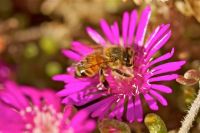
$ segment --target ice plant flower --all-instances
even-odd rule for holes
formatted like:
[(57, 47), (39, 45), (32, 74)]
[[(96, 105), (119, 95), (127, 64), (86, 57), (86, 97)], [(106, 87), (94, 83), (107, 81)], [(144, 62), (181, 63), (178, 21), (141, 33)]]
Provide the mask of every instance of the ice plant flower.
[(2, 81), (9, 79), (11, 75), (11, 71), (9, 67), (8, 68), (8, 64), (7, 66), (3, 61), (0, 61), (0, 82), (4, 82)]
[(95, 127), (94, 121), (87, 118), (88, 114), (83, 111), (81, 111), (75, 114), (72, 111), (72, 106), (66, 106), (63, 112), (62, 110), (59, 99), (55, 93), (49, 90), (36, 90), (35, 88), (26, 86), (20, 86), (11, 81), (5, 81), (0, 88), (0, 117), (1, 115), (0, 124), (0, 132), (5, 133), (90, 133)]
[[(98, 87), (99, 81), (99, 76), (98, 74), (92, 78), (76, 78), (74, 75), (74, 71), (73, 66), (67, 70), (66, 74), (57, 75), (52, 79), (59, 81), (64, 81), (66, 84), (63, 90), (62, 90), (57, 94), (64, 98), (62, 102), (66, 104), (72, 104), (77, 106), (88, 105), (85, 109), (89, 111), (92, 117), (97, 117), (102, 118), (106, 116), (111, 118), (115, 117), (121, 121), (122, 116), (126, 116), (126, 119), (130, 122), (137, 121), (141, 122), (143, 119), (143, 111), (141, 98), (143, 97), (151, 110), (158, 110), (159, 108), (157, 102), (161, 103), (163, 106), (167, 106), (167, 100), (159, 93), (171, 93), (173, 89), (160, 83), (162, 81), (170, 81), (177, 78), (175, 71), (180, 69), (185, 62), (186, 61), (180, 61), (160, 63), (169, 59), (174, 55), (174, 48), (169, 52), (157, 58), (153, 58), (154, 54), (164, 46), (171, 36), (170, 24), (162, 24), (153, 31), (147, 39), (145, 39), (145, 35), (151, 14), (151, 8), (148, 6), (142, 11), (140, 19), (138, 19), (137, 11), (133, 10), (131, 13), (125, 12), (122, 19), (122, 29), (120, 30), (117, 22), (114, 22), (110, 27), (105, 20), (101, 20), (100, 25), (105, 37), (105, 38), (92, 28), (87, 26), (87, 32), (92, 39), (98, 44), (105, 47), (112, 45), (132, 48), (135, 52), (133, 62), (134, 66), (131, 71), (134, 76), (130, 78), (121, 78), (108, 71), (106, 74), (106, 78), (110, 86), (110, 91), (106, 91), (105, 88)], [(80, 42), (72, 42), (72, 50), (63, 50), (64, 55), (73, 60), (78, 62), (94, 51), (94, 49)]]

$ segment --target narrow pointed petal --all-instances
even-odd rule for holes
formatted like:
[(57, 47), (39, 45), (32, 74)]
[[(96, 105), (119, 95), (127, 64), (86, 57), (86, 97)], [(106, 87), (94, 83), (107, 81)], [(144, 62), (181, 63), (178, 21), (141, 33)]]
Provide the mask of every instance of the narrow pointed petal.
[(109, 101), (104, 105), (102, 107), (98, 107), (98, 110), (96, 110), (90, 115), (93, 117), (98, 117), (98, 116), (102, 118), (104, 115), (105, 117), (105, 115), (108, 111), (110, 108), (110, 106), (114, 103), (112, 102), (116, 99), (113, 98), (113, 99)]
[(62, 53), (67, 57), (75, 61), (80, 61), (81, 60), (81, 56), (78, 54), (70, 50), (62, 50)]
[(139, 96), (136, 96), (135, 98), (134, 107), (135, 111), (134, 112), (134, 116), (137, 121), (140, 122), (143, 120), (143, 115), (142, 104)]
[(13, 97), (13, 96), (6, 92), (7, 93), (0, 93), (0, 100), (7, 104), (7, 105), (11, 105), (9, 106), (13, 107), (17, 109), (23, 108), (23, 106), (19, 103), (18, 102), (16, 99), (16, 98)]
[(128, 31), (129, 25), (129, 14), (130, 13), (126, 12), (123, 14), (122, 27), (122, 34), (123, 40), (123, 44), (126, 48), (127, 42)]
[(104, 20), (101, 20), (100, 24), (103, 31), (106, 36), (111, 43), (112, 44), (114, 44), (114, 37), (111, 29), (107, 22), (103, 19)]
[(89, 27), (88, 27), (86, 28), (87, 32), (92, 39), (97, 43), (103, 46), (107, 45), (106, 44), (106, 42), (101, 35), (97, 32), (95, 32), (97, 31)]
[(167, 86), (158, 84), (151, 84), (151, 88), (155, 90), (157, 90), (164, 93), (172, 93), (172, 89)]
[(167, 104), (168, 104), (166, 99), (161, 95), (155, 91), (154, 90), (150, 90), (150, 94), (154, 96), (163, 106), (167, 106)]
[(119, 23), (115, 22), (114, 23), (111, 27), (111, 29), (113, 33), (113, 35), (115, 39), (113, 40), (115, 40), (115, 44), (118, 45), (120, 44), (120, 40), (119, 29), (118, 24)]
[(170, 81), (175, 79), (179, 76), (176, 74), (170, 74), (168, 75), (160, 76), (151, 78), (150, 77), (149, 82), (153, 82), (162, 81)]
[(71, 94), (82, 90), (82, 89), (86, 89), (84, 88), (91, 84), (90, 82), (80, 82), (78, 83), (70, 83), (66, 85), (65, 84), (65, 89), (62, 90), (57, 93), (58, 95), (62, 97), (62, 96), (66, 96)]
[(62, 101), (63, 104), (68, 105), (76, 105), (77, 102), (79, 102), (79, 98), (78, 94), (74, 93), (75, 94), (72, 94), (68, 96), (65, 97)]
[(169, 52), (159, 57), (152, 61), (151, 62), (149, 66), (149, 67), (156, 64), (157, 63), (158, 63), (165, 60), (169, 59), (173, 56), (174, 52), (174, 48), (172, 48), (171, 52)]
[(149, 49), (153, 44), (153, 40), (155, 40), (155, 38), (159, 35), (157, 35), (160, 30), (162, 26), (160, 26), (156, 27), (156, 28), (151, 34), (147, 40), (146, 44), (144, 45), (145, 51), (148, 51)]
[(74, 77), (73, 75), (61, 74), (60, 74), (58, 75), (53, 76), (53, 80), (58, 81), (62, 81), (66, 83), (75, 82), (76, 82), (80, 81), (75, 78)]
[(158, 110), (158, 106), (156, 101), (155, 100), (152, 96), (148, 94), (144, 94), (144, 97), (146, 101), (150, 108), (150, 109), (154, 110)]
[(138, 16), (137, 15), (137, 11), (135, 10), (134, 9), (131, 13), (129, 26), (128, 39), (128, 44), (129, 46), (133, 44), (133, 40), (136, 27)]
[(72, 119), (70, 123), (71, 126), (75, 126), (78, 125), (83, 124), (83, 122), (87, 119), (88, 115), (89, 114), (85, 111), (80, 111), (77, 113), (76, 114)]
[(124, 109), (124, 103), (125, 99), (123, 98), (121, 99), (117, 102), (115, 107), (111, 113), (109, 115), (110, 118), (112, 118), (116, 116), (118, 120), (122, 120), (121, 119), (123, 115)]
[(134, 110), (135, 112), (134, 103), (132, 97), (129, 97), (128, 101), (127, 110), (126, 117), (127, 119), (130, 123), (134, 121)]
[(1, 98), (1, 93), (3, 93), (7, 94), (13, 98), (15, 102), (17, 102), (21, 107), (22, 108), (28, 106), (29, 103), (27, 101), (23, 95), (18, 89), (22, 88), (20, 87), (22, 86), (19, 86), (13, 82), (12, 81), (8, 81), (4, 83), (6, 90), (1, 92), (0, 91), (0, 96)]
[(156, 75), (165, 73), (169, 72), (173, 72), (180, 69), (186, 62), (184, 61), (175, 61), (177, 62), (172, 62), (166, 63), (155, 67), (150, 71), (152, 71), (152, 75), (150, 76), (155, 76)]
[(29, 97), (29, 102), (34, 105), (39, 106), (41, 106), (41, 98), (45, 100), (48, 100), (44, 98), (46, 97), (42, 97), (41, 93), (37, 93), (39, 92), (37, 91), (33, 88), (28, 86), (24, 86), (20, 87), (20, 89), (24, 96), (25, 95)]
[(144, 41), (145, 34), (147, 29), (147, 25), (148, 25), (151, 13), (151, 9), (150, 6), (147, 6), (143, 11), (140, 19), (136, 35), (135, 42), (138, 46), (142, 46)]
[(149, 60), (162, 46), (168, 41), (171, 36), (171, 31), (168, 31), (158, 42), (154, 45), (147, 55), (147, 60)]
[(111, 97), (108, 97), (102, 100), (87, 107), (82, 110), (85, 110), (90, 113), (94, 112), (98, 107), (98, 109), (105, 105), (110, 101), (112, 101), (114, 97), (113, 96), (109, 96)]
[(101, 97), (102, 97), (103, 93), (98, 93), (100, 94), (95, 94), (91, 95), (86, 98), (80, 98), (79, 101), (77, 101), (76, 105), (79, 106), (81, 106), (88, 103)]
[(162, 38), (170, 29), (170, 24), (165, 24), (167, 25), (162, 25), (156, 28), (156, 29), (152, 34), (148, 40), (146, 44), (146, 50), (144, 51), (148, 52), (153, 46), (154, 48), (154, 44), (155, 46), (156, 42), (160, 40), (160, 38)]
[(77, 41), (73, 41), (75, 42), (72, 42), (72, 49), (82, 55), (85, 56), (93, 52), (93, 49)]

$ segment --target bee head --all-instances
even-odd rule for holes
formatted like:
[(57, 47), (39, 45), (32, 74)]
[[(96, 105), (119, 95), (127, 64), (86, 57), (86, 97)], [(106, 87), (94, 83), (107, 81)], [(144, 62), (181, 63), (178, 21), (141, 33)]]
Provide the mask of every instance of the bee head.
[(86, 77), (87, 76), (84, 69), (80, 66), (78, 65), (75, 69), (75, 77), (81, 78), (82, 77)]
[(132, 49), (130, 48), (125, 48), (124, 52), (123, 50), (122, 64), (128, 67), (132, 67), (133, 65), (133, 59), (134, 53)]

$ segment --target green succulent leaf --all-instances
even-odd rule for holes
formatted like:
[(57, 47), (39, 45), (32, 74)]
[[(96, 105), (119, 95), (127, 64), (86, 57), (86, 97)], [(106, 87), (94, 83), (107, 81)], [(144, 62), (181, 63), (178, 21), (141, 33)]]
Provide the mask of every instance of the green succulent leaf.
[(167, 133), (167, 129), (163, 120), (157, 115), (153, 113), (149, 113), (151, 114), (147, 114), (144, 121), (146, 126), (147, 126), (148, 129), (150, 133)]

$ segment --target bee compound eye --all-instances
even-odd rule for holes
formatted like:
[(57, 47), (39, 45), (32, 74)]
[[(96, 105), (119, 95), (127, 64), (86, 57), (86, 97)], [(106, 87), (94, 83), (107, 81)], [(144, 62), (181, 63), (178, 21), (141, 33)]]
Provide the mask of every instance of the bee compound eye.
[(83, 77), (87, 76), (86, 73), (86, 71), (84, 70), (82, 70), (80, 71), (81, 77)]

